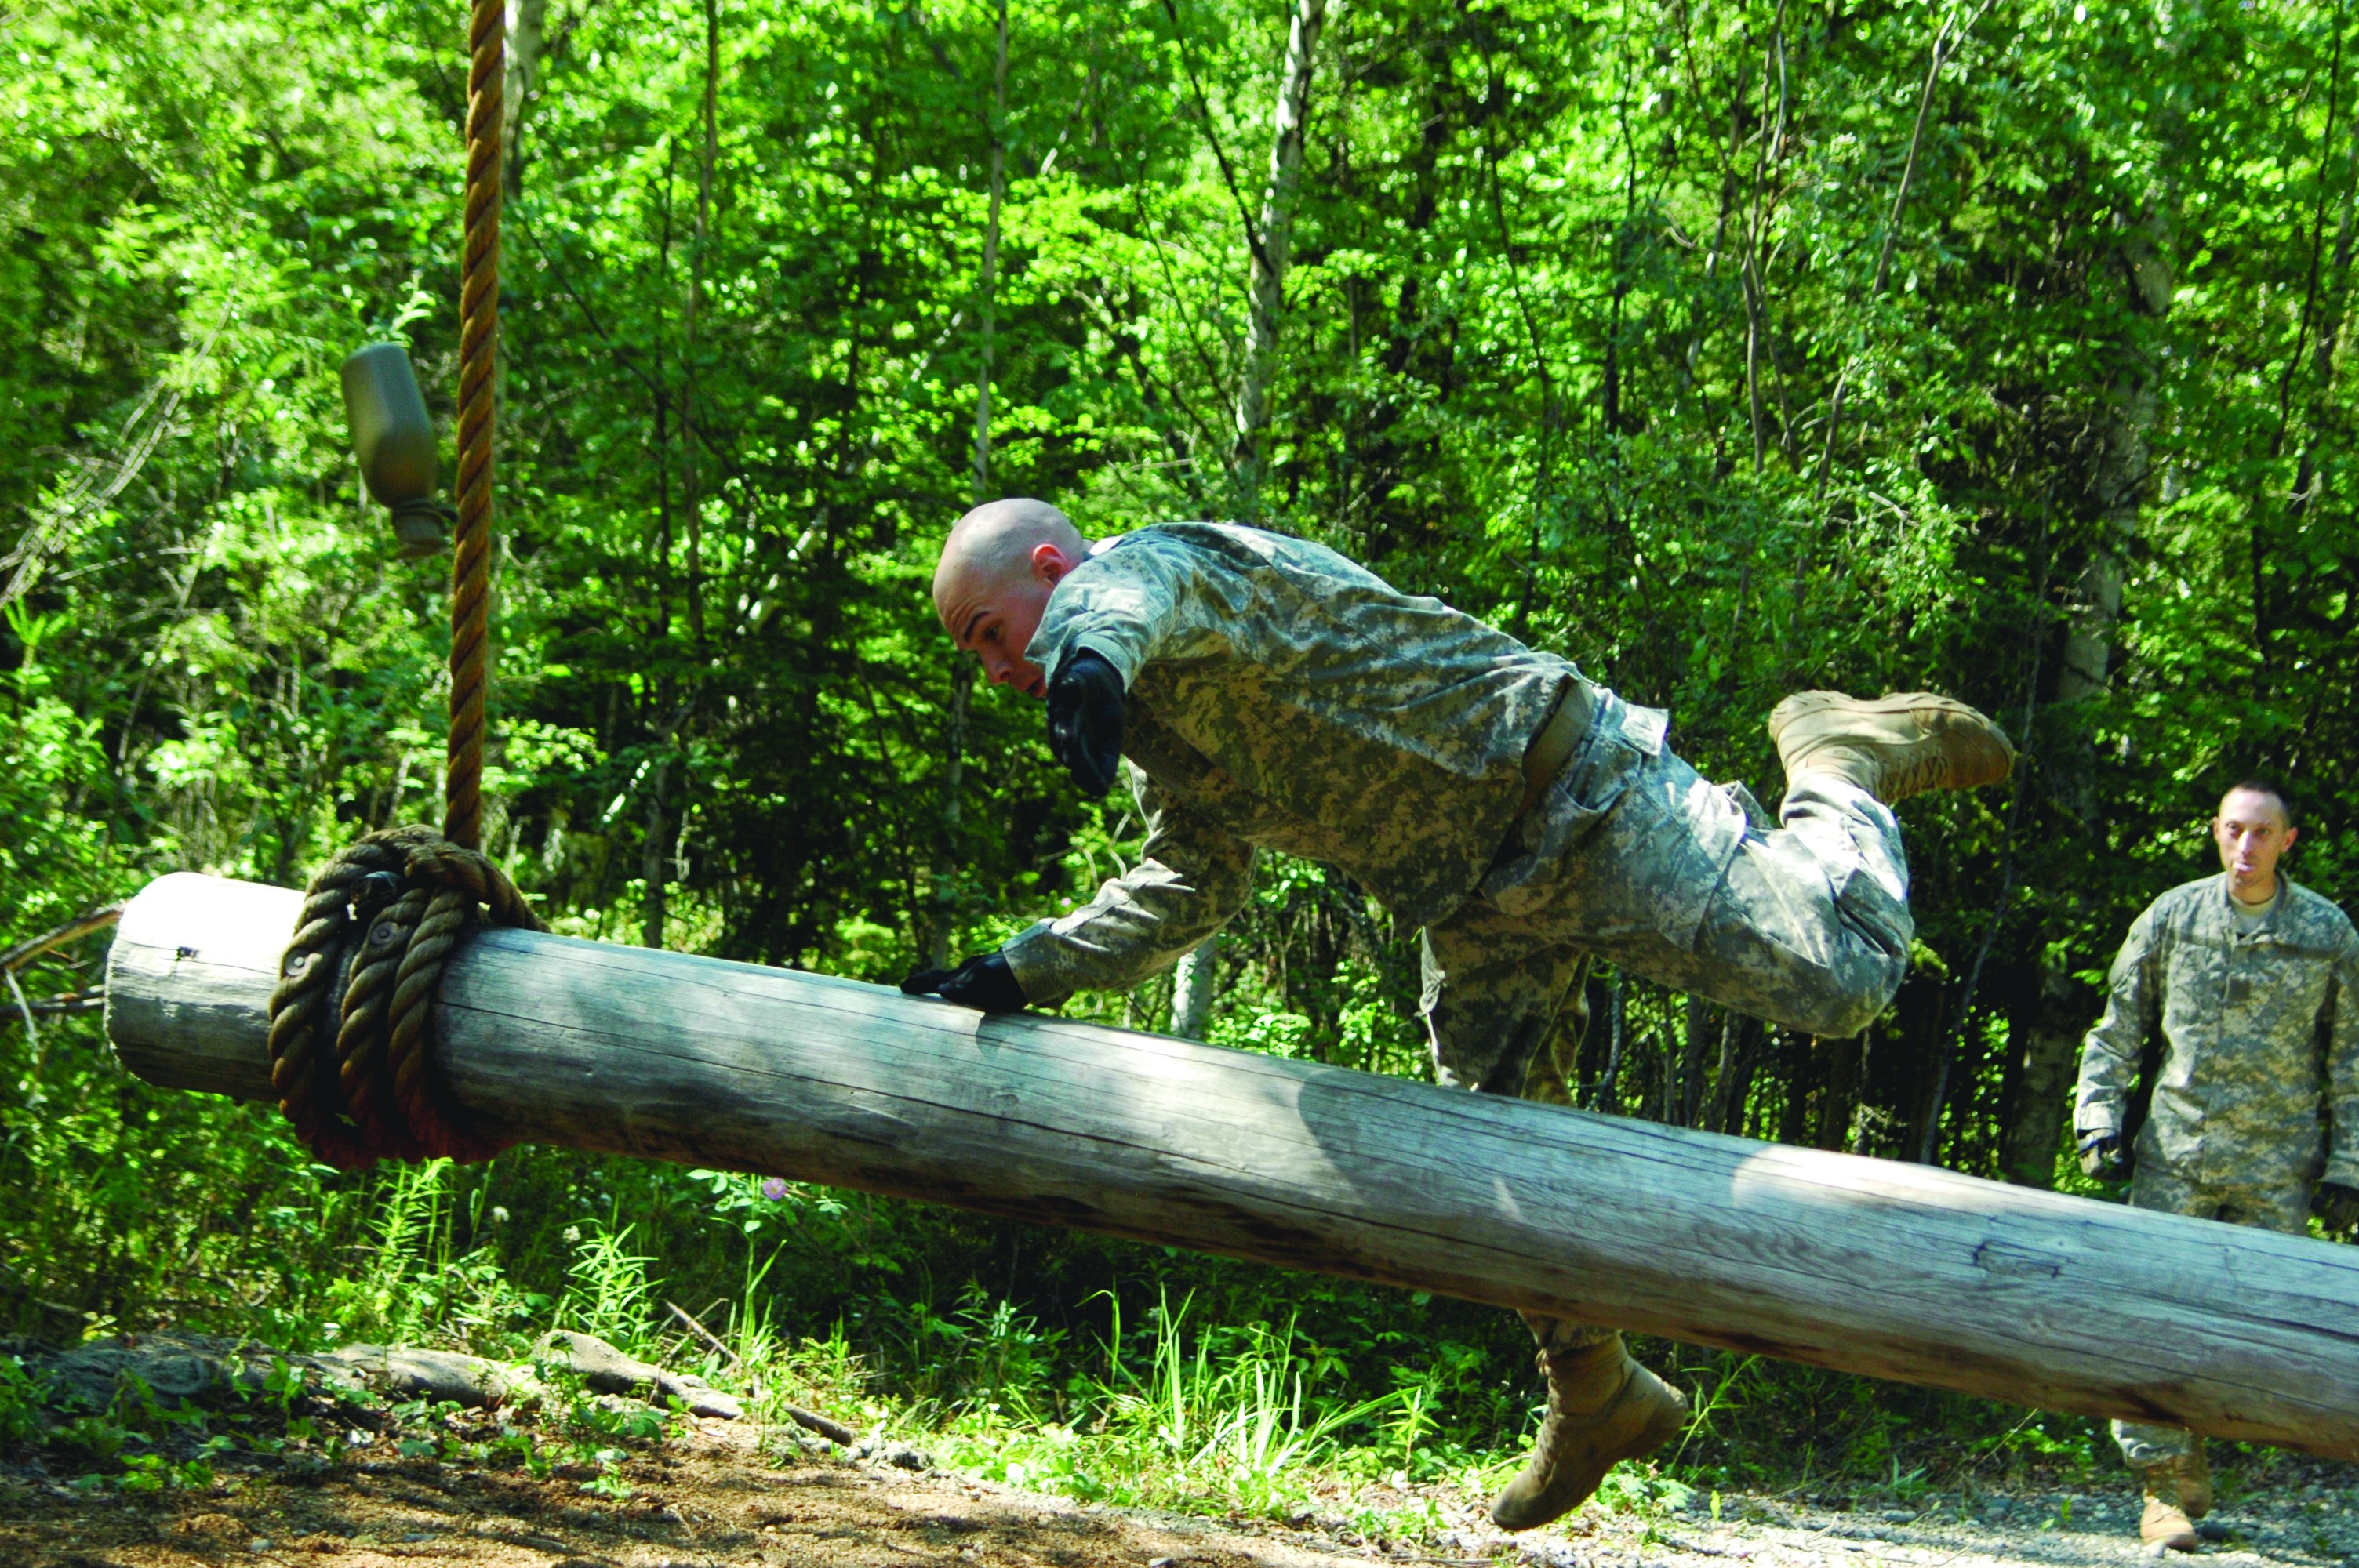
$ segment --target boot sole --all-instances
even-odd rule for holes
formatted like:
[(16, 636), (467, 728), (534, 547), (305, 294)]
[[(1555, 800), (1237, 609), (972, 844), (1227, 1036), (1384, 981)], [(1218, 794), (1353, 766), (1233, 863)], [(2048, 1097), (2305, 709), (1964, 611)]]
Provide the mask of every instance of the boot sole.
[[(2011, 773), (2017, 752), (2011, 741), (1986, 715), (1960, 700), (1933, 693), (1896, 693), (1874, 699), (1856, 698), (1837, 692), (1817, 691), (1792, 694), (1774, 707), (1767, 723), (1769, 738), (1784, 760), (1784, 734), (1796, 721), (1832, 713), (1868, 718), (1908, 717), (1915, 719), (1916, 736), (1875, 742), (1884, 745), (1913, 745), (1932, 742), (1941, 745), (1956, 776), (1947, 787), (1967, 788), (2003, 782)], [(1808, 760), (1807, 752), (1788, 764), (1788, 773)]]
[[(1489, 1510), (1495, 1525), (1506, 1531), (1521, 1531), (1543, 1526), (1572, 1511), (1588, 1499), (1615, 1465), (1646, 1456), (1665, 1445), (1685, 1427), (1691, 1412), (1690, 1402), (1680, 1390), (1655, 1379), (1669, 1397), (1647, 1426), (1584, 1477), (1586, 1486), (1548, 1490), (1530, 1499), (1520, 1513), (1511, 1509), (1503, 1518), (1502, 1508), (1508, 1495), (1504, 1491), (1493, 1500)], [(1570, 1491), (1569, 1500), (1556, 1500)]]

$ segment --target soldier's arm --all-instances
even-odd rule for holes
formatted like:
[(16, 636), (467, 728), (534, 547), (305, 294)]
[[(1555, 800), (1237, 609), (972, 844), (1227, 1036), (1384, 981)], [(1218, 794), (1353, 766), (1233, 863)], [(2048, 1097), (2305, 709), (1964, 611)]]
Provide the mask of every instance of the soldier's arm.
[(2107, 1004), (2102, 1016), (2085, 1037), (2075, 1104), (2074, 1130), (2081, 1135), (2121, 1132), (2129, 1094), (2134, 1087), (2145, 1042), (2159, 1021), (2161, 1003), (2161, 932), (2156, 906), (2150, 906), (2135, 922), (2110, 971)]
[(2326, 1094), (2331, 1124), (2331, 1141), (2322, 1181), (2359, 1190), (2359, 937), (2348, 937), (2338, 958), (2328, 1005), (2326, 1055)]
[(1180, 804), (1149, 781), (1140, 792), (1149, 827), (1140, 861), (1127, 872), (1105, 882), (1088, 903), (1055, 920), (1038, 923), (1006, 944), (1002, 955), (1034, 1007), (1055, 1007), (1078, 989), (1125, 989), (1167, 967), (1223, 925), (1246, 901), (1251, 889), (1252, 848)]
[(1143, 666), (1157, 660), (1195, 657), (1221, 651), (1223, 623), (1234, 618), (1234, 582), (1220, 583), (1221, 568), (1197, 550), (1148, 535), (1135, 535), (1083, 563), (1058, 587), (1027, 654), (1053, 677), (1073, 653), (1087, 647), (1113, 663), (1128, 690)]

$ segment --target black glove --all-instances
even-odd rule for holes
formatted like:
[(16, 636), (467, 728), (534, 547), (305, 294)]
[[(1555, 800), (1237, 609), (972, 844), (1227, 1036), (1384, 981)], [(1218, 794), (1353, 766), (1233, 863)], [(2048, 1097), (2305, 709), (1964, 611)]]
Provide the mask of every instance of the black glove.
[(2359, 1225), (2359, 1190), (2338, 1183), (2328, 1182), (2320, 1184), (2313, 1199), (2312, 1210), (2329, 1232), (2349, 1231)]
[(2077, 1146), (2083, 1173), (2093, 1178), (2111, 1182), (2122, 1180), (2126, 1173), (2126, 1158), (2120, 1136), (2117, 1131), (2084, 1131), (2080, 1134)]
[(901, 980), (899, 989), (906, 995), (939, 994), (945, 1000), (992, 1014), (1021, 1011), (1029, 1002), (1001, 951), (971, 957), (955, 969), (922, 969)]
[(1085, 648), (1070, 655), (1051, 681), (1048, 692), (1049, 745), (1055, 759), (1068, 769), (1076, 783), (1091, 797), (1103, 796), (1116, 777), (1124, 736), (1124, 685), (1119, 672), (1104, 656)]

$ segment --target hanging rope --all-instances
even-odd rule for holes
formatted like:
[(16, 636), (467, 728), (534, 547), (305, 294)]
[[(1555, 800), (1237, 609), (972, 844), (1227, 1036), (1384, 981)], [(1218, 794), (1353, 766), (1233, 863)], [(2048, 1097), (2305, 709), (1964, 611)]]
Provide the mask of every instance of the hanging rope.
[(444, 833), (451, 842), (471, 849), (480, 847), (481, 785), (494, 470), (494, 399), (497, 334), (499, 222), (503, 189), (502, 136), (506, 0), (473, 0), (471, 17), (464, 242), (462, 265), (457, 497), (459, 514), (452, 562), (451, 685)]
[[(546, 931), (509, 879), (479, 850), (492, 518), (506, 0), (472, 0), (462, 295), (456, 529), (451, 572), (449, 729), (443, 832), (414, 826), (375, 832), (338, 853), (312, 881), (274, 994), (268, 1045), (279, 1108), (319, 1159), (343, 1170), (365, 1169), (381, 1158), (485, 1160), (501, 1148), (447, 1108), (429, 1068), (431, 1006), (444, 963), (466, 926), (483, 922)], [(332, 1033), (325, 1013), (339, 978), (345, 979)]]

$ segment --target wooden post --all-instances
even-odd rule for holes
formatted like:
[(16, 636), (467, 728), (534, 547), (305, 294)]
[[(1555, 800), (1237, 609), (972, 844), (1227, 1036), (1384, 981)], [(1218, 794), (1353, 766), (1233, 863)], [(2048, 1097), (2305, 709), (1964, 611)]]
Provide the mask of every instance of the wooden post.
[[(849, 980), (516, 931), (484, 929), (451, 961), (437, 1006), (440, 1064), (454, 1100), (486, 1126), (532, 1141), (788, 1176), (1310, 1269), (2053, 1409), (2177, 1422), (2211, 1433), (2359, 1458), (2359, 1249), (2056, 1195), (1926, 1168), (1695, 1132), (1042, 1017), (997, 1018)], [(127, 907), (109, 963), (108, 1029), (126, 1066), (154, 1084), (263, 1098), (267, 1000), (298, 894), (183, 873), (156, 881)]]

